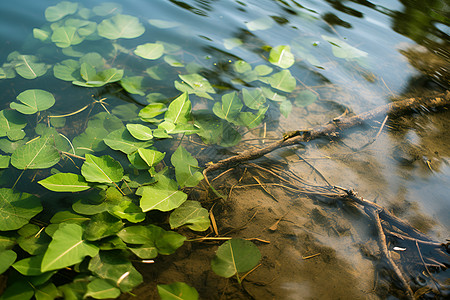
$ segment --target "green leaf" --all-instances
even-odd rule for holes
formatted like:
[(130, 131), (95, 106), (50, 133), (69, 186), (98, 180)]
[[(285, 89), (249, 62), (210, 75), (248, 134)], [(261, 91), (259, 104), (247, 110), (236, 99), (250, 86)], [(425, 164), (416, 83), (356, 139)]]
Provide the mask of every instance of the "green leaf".
[(58, 21), (68, 15), (74, 14), (76, 11), (78, 7), (78, 3), (74, 3), (67, 1), (63, 1), (57, 4), (58, 5), (48, 7), (45, 11), (45, 17), (47, 21), (52, 22)]
[(85, 227), (84, 236), (87, 240), (92, 241), (98, 240), (109, 236), (114, 235), (121, 230), (123, 226), (123, 222), (118, 218), (114, 216), (107, 212), (103, 212), (93, 216), (90, 220)]
[(18, 169), (26, 170), (27, 169), (43, 169), (51, 167), (56, 164), (60, 161), (60, 156), (58, 151), (52, 144), (53, 140), (53, 136), (48, 136), (39, 138), (22, 146), (15, 150), (11, 157), (11, 164)]
[(134, 138), (126, 128), (124, 128), (111, 132), (108, 136), (104, 138), (104, 141), (110, 148), (124, 152), (126, 154), (130, 154), (136, 151), (140, 148), (145, 148), (150, 146), (154, 143), (151, 141), (140, 141)]
[(141, 124), (127, 124), (126, 127), (130, 133), (133, 137), (139, 140), (145, 141), (150, 140), (153, 138), (152, 131), (150, 128)]
[(60, 269), (79, 263), (87, 256), (95, 257), (99, 251), (98, 248), (82, 239), (83, 230), (80, 225), (76, 224), (61, 223), (53, 235), (47, 251), (45, 252), (41, 268), (43, 272)]
[(17, 98), (21, 103), (12, 102), (10, 105), (11, 108), (16, 110), (24, 114), (33, 114), (39, 111), (45, 110), (53, 106), (55, 102), (54, 96), (50, 93), (46, 91), (38, 89), (30, 89), (18, 94)]
[(112, 14), (121, 13), (122, 9), (122, 5), (112, 2), (104, 2), (99, 5), (94, 7), (93, 10), (94, 13), (99, 16), (106, 16), (110, 14)]
[(120, 83), (124, 89), (128, 92), (132, 94), (137, 94), (143, 96), (145, 96), (145, 92), (143, 90), (142, 86), (142, 82), (144, 78), (143, 76), (130, 76), (121, 79)]
[(44, 63), (39, 63), (37, 57), (32, 55), (22, 55), (18, 54), (12, 57), (15, 59), (10, 62), (13, 64), (16, 71), (20, 76), (26, 79), (34, 79), (45, 74), (49, 67)]
[(26, 135), (25, 131), (24, 131), (20, 129), (15, 129), (17, 130), (11, 130), (7, 132), (7, 137), (12, 141), (17, 141), (23, 139)]
[(10, 156), (4, 155), (0, 155), (0, 169), (4, 169), (9, 167), (10, 160)]
[(224, 47), (228, 50), (230, 50), (243, 44), (243, 42), (238, 38), (226, 38), (228, 39), (224, 39)]
[(169, 223), (172, 229), (174, 229), (185, 225), (192, 230), (197, 231), (204, 231), (208, 229), (210, 225), (209, 212), (201, 206), (200, 202), (188, 200), (181, 205), (172, 212), (169, 218)]
[(273, 71), (273, 68), (270, 67), (266, 65), (259, 65), (255, 67), (254, 70), (259, 76), (265, 76), (269, 74)]
[(121, 293), (120, 289), (116, 288), (115, 286), (110, 283), (110, 281), (103, 279), (95, 279), (87, 285), (87, 292), (84, 297), (91, 297), (95, 299), (102, 299), (117, 298)]
[(80, 71), (80, 65), (78, 61), (70, 59), (66, 60), (64, 60), (56, 64), (53, 68), (53, 72), (55, 77), (61, 80), (70, 81), (77, 81), (81, 80), (80, 74), (79, 69)]
[(162, 300), (195, 300), (199, 299), (199, 295), (195, 288), (191, 287), (183, 282), (176, 282), (171, 284), (165, 285), (157, 285), (158, 293)]
[(163, 59), (164, 59), (164, 61), (172, 67), (176, 67), (180, 68), (185, 66), (182, 61), (181, 61), (174, 56), (169, 55), (165, 55)]
[(89, 154), (85, 154), (86, 160), (83, 164), (81, 170), (82, 175), (85, 177), (86, 181), (92, 182), (107, 183), (112, 183), (117, 182), (121, 180), (123, 176), (123, 169), (119, 162), (118, 162), (108, 155), (97, 157)]
[(32, 256), (21, 260), (16, 262), (13, 266), (17, 271), (23, 275), (29, 276), (33, 276), (40, 275), (44, 272), (41, 271), (41, 266), (43, 258), (42, 254), (37, 256)]
[(261, 255), (259, 250), (252, 242), (240, 239), (232, 239), (227, 241), (219, 247), (214, 258), (211, 262), (211, 267), (216, 274), (223, 277), (228, 278), (236, 274), (249, 271), (256, 266), (260, 259)]
[(300, 91), (295, 100), (295, 105), (301, 107), (305, 107), (311, 104), (317, 100), (318, 98), (317, 94), (314, 93), (308, 90), (307, 90)]
[(91, 65), (85, 62), (81, 64), (80, 69), (80, 74), (82, 78), (83, 79), (87, 82), (96, 80), (97, 73), (94, 66)]
[(7, 287), (5, 291), (3, 293), (0, 298), (2, 300), (28, 300), (32, 298), (34, 294), (35, 293), (34, 288), (28, 281), (16, 281)]
[(139, 116), (143, 122), (159, 122), (160, 120), (155, 119), (155, 117), (167, 111), (167, 108), (165, 104), (161, 103), (151, 103), (139, 111)]
[(117, 205), (112, 207), (109, 211), (114, 215), (122, 219), (125, 219), (133, 223), (139, 223), (145, 220), (146, 215), (142, 211), (142, 209), (130, 201), (122, 201)]
[(242, 123), (246, 126), (251, 129), (256, 127), (261, 123), (264, 118), (265, 114), (268, 109), (268, 107), (269, 106), (261, 108), (256, 114), (254, 114), (250, 112), (241, 112), (240, 115), (240, 119)]
[(100, 36), (113, 40), (121, 38), (125, 38), (129, 39), (138, 37), (142, 35), (145, 31), (144, 27), (139, 21), (139, 19), (133, 16), (118, 14), (108, 19), (104, 20), (98, 25), (97, 29)]
[(353, 59), (363, 57), (367, 57), (368, 53), (358, 49), (341, 40), (340, 39), (324, 35), (322, 35), (322, 38), (327, 41), (332, 45), (332, 51), (334, 56), (340, 58), (349, 59)]
[(252, 68), (250, 64), (242, 60), (237, 60), (233, 65), (235, 71), (239, 73), (243, 73), (248, 72), (252, 70)]
[(167, 68), (157, 65), (147, 68), (145, 72), (153, 79), (158, 80), (162, 80), (166, 78), (168, 74)]
[(286, 92), (290, 93), (291, 92), (295, 89), (296, 85), (296, 80), (291, 74), (289, 70), (284, 70), (282, 71), (274, 74), (268, 78), (268, 81), (271, 86), (276, 89)]
[(213, 107), (213, 111), (219, 118), (224, 119), (230, 122), (234, 121), (238, 117), (243, 105), (236, 92), (232, 92), (222, 96), (221, 103), (219, 102), (215, 103)]
[(186, 186), (189, 187), (193, 187), (197, 185), (203, 178), (202, 172), (199, 172), (198, 162), (181, 144), (173, 154), (171, 158), (171, 163), (175, 168), (176, 178), (178, 183), (182, 188)]
[(164, 29), (168, 29), (177, 27), (182, 25), (179, 23), (174, 21), (170, 21), (158, 19), (150, 19), (149, 22), (152, 25), (159, 28)]
[(1, 110), (0, 113), (0, 137), (7, 136), (10, 131), (20, 130), (26, 126), (27, 125), (27, 121), (25, 117), (21, 114), (16, 111), (12, 110)]
[(136, 55), (146, 59), (153, 60), (155, 60), (159, 58), (163, 55), (164, 51), (164, 47), (162, 44), (154, 43), (148, 43), (141, 45), (137, 46), (134, 52)]
[(154, 184), (148, 186), (144, 186), (139, 188), (136, 193), (142, 197), (140, 201), (140, 206), (144, 212), (151, 210), (169, 211), (174, 209), (180, 206), (187, 198), (186, 194), (178, 190), (178, 186), (176, 182), (162, 175), (157, 177), (158, 181)]
[(257, 88), (253, 89), (247, 89), (243, 88), (242, 91), (243, 96), (243, 100), (246, 106), (252, 109), (257, 110), (261, 109), (266, 102), (266, 98), (263, 93), (261, 89)]
[(142, 276), (133, 266), (130, 260), (122, 252), (112, 251), (101, 251), (98, 256), (92, 258), (89, 264), (89, 270), (102, 279), (110, 280), (116, 284), (120, 288), (122, 292), (128, 292), (143, 282)]
[(287, 100), (280, 102), (280, 113), (286, 118), (288, 118), (289, 115), (292, 110), (292, 105), (291, 101)]
[(173, 231), (165, 231), (155, 240), (155, 244), (158, 250), (158, 253), (164, 255), (169, 255), (175, 253), (176, 250), (183, 245), (185, 240), (187, 238)]
[(33, 37), (42, 41), (46, 41), (50, 36), (50, 31), (38, 28), (33, 28)]
[(19, 230), (20, 237), (18, 237), (17, 242), (22, 249), (32, 255), (36, 255), (43, 254), (47, 248), (51, 240), (49, 236), (44, 232), (40, 232), (42, 228), (36, 225), (31, 224), (27, 224)]
[(52, 191), (59, 192), (77, 192), (86, 190), (90, 188), (90, 184), (85, 181), (83, 176), (77, 174), (67, 173), (58, 173), (37, 182), (46, 188)]
[(0, 261), (0, 274), (3, 274), (15, 261), (17, 257), (17, 255), (14, 251), (10, 250), (0, 250), (0, 257), (2, 258)]
[(262, 89), (264, 96), (270, 100), (278, 102), (281, 102), (286, 101), (286, 97), (278, 93), (271, 90), (271, 89), (267, 87), (263, 87), (260, 89)]
[(178, 76), (186, 83), (196, 92), (216, 93), (215, 92), (215, 91), (207, 79), (196, 73), (193, 74), (181, 75)]
[(294, 64), (295, 60), (294, 56), (291, 52), (290, 46), (282, 45), (281, 45), (271, 49), (269, 56), (269, 62), (270, 62), (275, 65), (280, 67), (286, 69), (290, 67)]
[(184, 93), (171, 102), (165, 115), (165, 120), (170, 122), (174, 124), (186, 124), (190, 120), (191, 104), (187, 93)]
[(247, 28), (251, 31), (264, 30), (271, 28), (275, 23), (272, 18), (268, 17), (262, 17), (246, 23)]
[(56, 46), (60, 47), (61, 48), (66, 48), (70, 46), (80, 44), (83, 40), (83, 38), (79, 36), (78, 31), (76, 27), (69, 26), (65, 26), (63, 27), (59, 27), (53, 31), (53, 33), (51, 37), (52, 42), (54, 42)]
[(88, 217), (76, 214), (69, 211), (60, 211), (53, 215), (53, 216), (50, 220), (51, 224), (70, 223), (82, 223), (91, 219)]
[(164, 158), (165, 154), (158, 151), (149, 149), (144, 149), (140, 148), (139, 147), (138, 152), (140, 156), (146, 164), (150, 167), (154, 166), (157, 164)]
[(213, 115), (209, 112), (199, 113), (195, 115), (195, 125), (199, 128), (199, 132), (197, 133), (205, 144), (216, 144), (220, 145), (224, 147), (230, 147), (235, 145), (241, 140), (241, 135), (227, 122), (218, 118)]
[(61, 296), (61, 294), (57, 287), (52, 283), (49, 283), (45, 285), (41, 285), (36, 288), (35, 295), (36, 300), (52, 300), (57, 298)]

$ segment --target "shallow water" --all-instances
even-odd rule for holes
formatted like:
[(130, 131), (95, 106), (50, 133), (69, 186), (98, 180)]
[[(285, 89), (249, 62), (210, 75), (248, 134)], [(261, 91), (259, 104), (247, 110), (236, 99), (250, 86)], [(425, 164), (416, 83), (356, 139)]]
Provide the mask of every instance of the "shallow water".
[[(287, 118), (273, 101), (262, 124), (244, 134), (241, 143), (230, 151), (237, 152), (252, 146), (260, 147), (288, 131), (311, 128), (328, 122), (344, 113), (361, 113), (390, 102), (393, 97), (413, 97), (448, 90), (450, 65), (449, 28), (450, 7), (443, 1), (275, 1), (266, 0), (244, 1), (220, 0), (156, 1), (128, 0), (122, 3), (123, 13), (138, 17), (145, 25), (146, 33), (134, 40), (122, 40), (125, 47), (131, 48), (142, 43), (160, 41), (182, 46), (175, 52), (183, 64), (197, 63), (202, 73), (216, 88), (219, 95), (235, 90), (260, 85), (233, 71), (235, 61), (243, 60), (254, 66), (263, 64), (268, 66), (266, 46), (290, 45), (297, 62), (289, 69), (297, 82), (297, 87), (287, 98), (294, 104)], [(273, 242), (269, 245), (261, 245), (265, 263), (259, 274), (255, 271), (245, 294), (208, 274), (209, 263), (190, 255), (187, 250), (177, 256), (179, 272), (170, 266), (170, 259), (162, 263), (169, 271), (148, 273), (146, 279), (191, 281), (204, 298), (218, 299), (214, 285), (228, 300), (253, 297), (257, 299), (292, 299), (359, 298), (365, 297), (377, 280), (372, 262), (361, 255), (359, 246), (369, 241), (373, 234), (357, 214), (340, 208), (324, 206), (306, 197), (287, 194), (283, 189), (273, 191), (279, 202), (275, 203), (259, 189), (236, 191), (232, 209), (223, 204), (223, 210), (217, 213), (223, 228), (232, 227), (238, 222), (250, 218), (256, 206), (260, 214), (248, 228), (238, 233), (242, 237), (259, 237)], [(274, 152), (269, 157), (312, 184), (325, 185), (323, 177), (331, 184), (355, 189), (365, 198), (375, 201), (442, 243), (449, 237), (450, 212), (450, 197), (448, 191), (450, 176), (449, 111), (391, 119), (377, 136), (382, 120), (344, 132), (340, 139), (318, 141), (304, 147)], [(38, 54), (52, 64), (65, 54), (58, 50), (53, 58), (46, 56), (46, 48), (32, 37), (32, 29), (46, 24), (44, 11), (56, 1), (17, 0), (0, 2), (0, 64), (4, 62), (11, 52), (18, 50), (23, 54)], [(49, 74), (32, 82), (21, 78), (0, 79), (0, 109), (7, 109), (19, 91), (33, 87), (43, 87), (60, 94), (55, 107), (60, 114), (73, 111), (88, 103), (92, 94), (98, 96), (107, 95), (111, 109), (130, 100), (108, 92), (99, 92), (95, 89), (84, 90), (54, 78)], [(172, 86), (184, 68), (170, 68), (160, 59), (154, 64), (169, 69), (169, 74), (161, 81), (151, 80), (151, 93), (163, 93), (169, 99), (181, 93)], [(230, 154), (213, 147), (207, 152), (202, 145), (198, 158), (203, 163), (218, 160)], [(146, 22), (154, 18), (182, 24), (172, 28), (159, 28)], [(121, 64), (138, 75), (146, 69), (131, 59), (124, 59)], [(311, 91), (318, 99), (306, 105), (296, 96), (303, 91)], [(278, 232), (272, 233), (265, 229), (289, 211)], [(212, 115), (210, 102), (198, 100), (193, 106), (193, 110), (208, 109)], [(338, 53), (333, 39), (337, 39), (349, 46), (344, 53)], [(323, 253), (318, 261), (297, 259), (318, 252)], [(137, 106), (148, 104), (144, 96), (131, 95)], [(206, 257), (211, 255), (211, 249), (193, 245), (196, 249)], [(88, 8), (106, 1), (80, 1)], [(389, 297), (378, 290), (369, 297)], [(19, 188), (30, 192), (28, 185), (19, 183)], [(191, 268), (192, 259), (197, 259), (197, 270)], [(145, 285), (137, 291), (149, 295)], [(243, 173), (235, 173), (232, 180), (238, 180)], [(10, 182), (3, 177), (2, 185), (10, 186)], [(241, 45), (234, 45), (230, 39), (240, 40)], [(77, 127), (77, 119), (72, 119), (73, 128)], [(251, 24), (268, 28), (255, 29)], [(375, 142), (363, 148), (376, 137)]]

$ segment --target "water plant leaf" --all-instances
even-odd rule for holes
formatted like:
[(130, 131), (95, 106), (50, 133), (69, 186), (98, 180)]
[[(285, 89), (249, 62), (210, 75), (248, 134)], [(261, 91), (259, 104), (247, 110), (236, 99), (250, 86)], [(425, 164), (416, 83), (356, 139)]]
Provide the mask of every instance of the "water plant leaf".
[(179, 75), (180, 79), (181, 79), (186, 83), (196, 92), (203, 92), (215, 94), (215, 91), (207, 79), (200, 75), (196, 73), (193, 74)]
[(93, 257), (97, 255), (99, 250), (96, 246), (87, 242), (82, 238), (83, 230), (80, 225), (73, 223), (61, 223), (58, 228), (54, 233), (48, 248), (44, 255), (42, 262), (41, 269), (44, 272), (64, 268), (79, 263), (87, 256)]
[(72, 26), (62, 26), (64, 27), (59, 27), (53, 31), (53, 33), (51, 37), (52, 42), (54, 42), (56, 46), (60, 47), (61, 48), (66, 48), (70, 46), (80, 44), (83, 40), (83, 38), (79, 36), (77, 28)]
[(292, 110), (292, 105), (291, 101), (287, 100), (280, 102), (280, 113), (286, 118), (288, 118), (289, 115)]
[(330, 36), (322, 35), (322, 38), (330, 43), (332, 47), (332, 51), (334, 56), (340, 58), (349, 59), (353, 59), (363, 57), (367, 57), (368, 53), (358, 49), (339, 39)]
[(275, 23), (273, 19), (269, 17), (261, 17), (263, 18), (259, 18), (246, 23), (246, 25), (247, 29), (251, 31), (264, 30), (271, 28)]
[(91, 217), (91, 218), (84, 228), (84, 236), (87, 240), (92, 241), (98, 240), (109, 236), (114, 235), (122, 229), (123, 223), (120, 218), (114, 216), (107, 212), (102, 212)]
[(246, 126), (251, 129), (256, 127), (261, 123), (264, 118), (265, 114), (269, 107), (268, 106), (262, 108), (255, 114), (251, 112), (241, 112), (239, 116), (241, 122)]
[(172, 229), (174, 229), (185, 225), (192, 230), (197, 231), (204, 231), (208, 229), (210, 225), (209, 213), (206, 209), (201, 206), (200, 202), (196, 201), (188, 200), (172, 212), (169, 218), (169, 223)]
[(295, 99), (295, 105), (301, 107), (305, 107), (315, 102), (318, 98), (317, 94), (316, 94), (311, 91), (307, 90), (303, 90), (302, 92), (301, 90)]
[(227, 278), (239, 273), (246, 272), (250, 270), (257, 265), (261, 257), (260, 251), (252, 242), (241, 239), (232, 239), (227, 241), (219, 247), (211, 263), (212, 270), (218, 275)]
[(14, 67), (15, 71), (22, 77), (26, 79), (34, 79), (45, 74), (50, 66), (44, 63), (40, 63), (38, 57), (31, 55), (22, 55), (17, 52), (12, 52), (8, 57), (8, 61), (11, 61), (11, 63)]
[(243, 44), (243, 42), (238, 38), (226, 38), (228, 39), (224, 39), (224, 47), (228, 50), (230, 50)]
[(10, 160), (10, 156), (4, 155), (0, 155), (0, 169), (8, 168)]
[(163, 29), (168, 29), (177, 27), (181, 25), (180, 23), (174, 21), (170, 21), (159, 19), (151, 19), (147, 21), (154, 26)]
[(221, 101), (214, 104), (213, 111), (218, 118), (224, 119), (230, 122), (234, 121), (238, 116), (243, 106), (243, 105), (236, 92), (232, 92), (222, 96)]
[(264, 96), (270, 100), (278, 102), (282, 102), (286, 100), (286, 97), (278, 93), (271, 90), (271, 89), (267, 87), (263, 87), (260, 89), (262, 89)]
[(172, 67), (176, 67), (180, 68), (185, 66), (181, 61), (174, 56), (170, 55), (165, 55), (163, 59), (164, 59), (164, 61)]
[(140, 201), (140, 206), (144, 212), (151, 210), (170, 211), (180, 206), (187, 198), (187, 194), (183, 193), (184, 192), (178, 190), (178, 184), (174, 181), (163, 175), (156, 176), (158, 181), (154, 184), (147, 186), (143, 186), (138, 189), (136, 193), (142, 197)]
[(83, 62), (80, 67), (80, 74), (83, 80), (84, 80), (87, 82), (93, 81), (96, 80), (97, 73), (95, 67), (89, 64), (90, 63)]
[(176, 250), (183, 245), (185, 240), (186, 240), (186, 237), (177, 233), (173, 231), (163, 231), (163, 233), (155, 240), (155, 244), (158, 250), (158, 253), (164, 255), (169, 255), (175, 253)]
[(153, 60), (155, 60), (159, 58), (163, 55), (164, 51), (164, 47), (162, 44), (154, 43), (148, 43), (137, 46), (134, 52), (136, 55), (146, 59)]
[(45, 30), (40, 28), (34, 28), (33, 31), (33, 37), (42, 41), (45, 41), (49, 39), (50, 35), (51, 32), (49, 30)]
[(252, 70), (252, 68), (250, 64), (242, 60), (237, 60), (233, 65), (234, 70), (239, 73), (244, 73)]
[(52, 22), (58, 21), (68, 15), (74, 14), (77, 11), (78, 7), (78, 3), (75, 3), (67, 1), (63, 1), (53, 6), (48, 7), (45, 11), (45, 17), (47, 21)]
[(118, 14), (110, 18), (104, 20), (97, 26), (98, 34), (102, 37), (113, 40), (121, 38), (125, 38), (129, 39), (138, 37), (142, 35), (145, 31), (144, 26), (140, 23), (138, 18), (128, 15)]
[(143, 282), (142, 276), (133, 266), (130, 260), (122, 252), (114, 251), (100, 251), (99, 255), (92, 258), (88, 267), (90, 271), (100, 278), (112, 281), (120, 288), (122, 292), (128, 292)]
[(120, 289), (119, 289), (113, 285), (110, 281), (103, 279), (94, 279), (94, 280), (90, 282), (87, 286), (87, 292), (84, 297), (91, 297), (95, 299), (106, 299), (117, 298), (121, 293)]
[(291, 52), (290, 46), (282, 45), (275, 47), (271, 49), (269, 56), (269, 62), (270, 62), (275, 65), (280, 67), (286, 69), (290, 67), (294, 64), (295, 60), (294, 56)]
[(157, 285), (158, 293), (162, 300), (195, 300), (199, 299), (199, 295), (196, 289), (182, 282), (175, 282), (175, 283), (164, 285)]
[(50, 283), (36, 287), (35, 295), (36, 300), (52, 300), (57, 298), (61, 296), (61, 293), (58, 288), (54, 284), (50, 282)]
[(286, 92), (290, 93), (291, 92), (295, 89), (296, 85), (296, 80), (291, 74), (289, 70), (284, 70), (282, 71), (274, 74), (268, 78), (268, 82), (273, 88)]
[(160, 120), (154, 118), (161, 114), (167, 111), (167, 106), (163, 103), (151, 103), (139, 111), (139, 115), (140, 119), (145, 122), (159, 122)]
[(35, 292), (34, 287), (27, 281), (16, 281), (7, 287), (2, 294), (0, 299), (3, 300), (28, 300), (32, 298)]
[(255, 67), (254, 70), (257, 74), (257, 75), (261, 76), (265, 76), (269, 74), (273, 71), (273, 68), (270, 67), (266, 65), (259, 65)]
[(32, 255), (36, 255), (43, 254), (46, 250), (51, 240), (49, 236), (44, 232), (40, 232), (42, 228), (36, 225), (35, 225), (29, 223), (24, 226), (18, 231), (20, 235), (17, 239), (17, 242), (22, 249)]
[(27, 125), (27, 121), (25, 117), (21, 114), (16, 111), (12, 110), (1, 110), (0, 113), (0, 137), (7, 136), (10, 131), (20, 130), (26, 126)]
[(132, 94), (137, 94), (143, 96), (145, 96), (145, 92), (143, 91), (142, 82), (144, 78), (143, 76), (127, 76), (129, 77), (125, 77), (120, 80), (120, 83), (124, 89), (128, 92)]
[(92, 187), (85, 181), (83, 176), (77, 174), (69, 173), (58, 173), (37, 182), (49, 190), (56, 192), (77, 192), (86, 190)]
[(171, 102), (165, 115), (165, 120), (170, 122), (174, 124), (185, 124), (189, 121), (190, 117), (191, 107), (191, 103), (187, 93), (184, 93)]
[(197, 185), (203, 178), (202, 172), (199, 172), (198, 162), (184, 147), (180, 145), (173, 154), (171, 158), (171, 162), (175, 169), (176, 178), (178, 183), (182, 188), (186, 186), (189, 187), (193, 187)]
[(260, 88), (249, 89), (243, 88), (245, 89), (242, 89), (243, 100), (246, 106), (252, 109), (257, 110), (258, 110), (263, 107), (263, 106), (266, 102), (266, 98)]
[(138, 153), (144, 162), (150, 167), (154, 166), (157, 164), (164, 158), (165, 155), (166, 154), (155, 150), (139, 148), (138, 151)]
[(11, 157), (11, 164), (18, 169), (43, 169), (51, 167), (56, 164), (60, 161), (60, 156), (58, 151), (52, 143), (53, 141), (53, 136), (50, 135), (45, 137), (41, 137), (20, 147), (15, 150)]
[(21, 260), (14, 263), (13, 268), (23, 275), (29, 276), (33, 276), (40, 275), (44, 272), (41, 271), (41, 266), (43, 258), (43, 255), (40, 255), (36, 256), (32, 256)]
[(16, 110), (24, 114), (33, 114), (39, 111), (45, 110), (53, 106), (55, 102), (54, 96), (50, 93), (46, 91), (38, 89), (30, 89), (18, 94), (17, 98), (21, 103), (12, 102), (10, 105), (11, 108)]
[(2, 259), (0, 261), (0, 274), (2, 274), (16, 261), (17, 255), (14, 251), (10, 250), (0, 250), (0, 255)]
[(199, 128), (199, 132), (197, 133), (205, 144), (216, 144), (220, 145), (224, 147), (231, 147), (237, 144), (241, 139), (240, 133), (235, 130), (228, 122), (220, 119), (216, 117), (209, 112), (199, 112), (195, 114), (195, 125)]
[(145, 220), (146, 215), (143, 213), (141, 208), (132, 202), (130, 201), (121, 201), (118, 205), (111, 207), (109, 210), (110, 213), (122, 219), (126, 219), (128, 221), (134, 223), (139, 223)]
[(85, 155), (86, 161), (82, 164), (81, 172), (85, 179), (90, 182), (108, 183), (112, 183), (117, 182), (121, 180), (123, 176), (123, 169), (119, 162), (118, 162), (108, 155), (106, 155), (99, 157), (93, 155), (87, 154)]
[(65, 21), (65, 26), (75, 27), (77, 29), (77, 33), (82, 37), (86, 37), (92, 34), (96, 31), (97, 24), (96, 23), (91, 21), (74, 18), (70, 18)]
[(61, 211), (54, 214), (50, 221), (52, 224), (69, 223), (82, 223), (89, 220), (90, 218), (88, 217), (76, 214), (69, 211)]
[(55, 77), (61, 80), (70, 81), (77, 81), (81, 80), (80, 74), (79, 69), (80, 71), (80, 65), (78, 61), (72, 59), (68, 59), (60, 62), (56, 64), (53, 68), (53, 73)]
[(108, 16), (106, 15), (121, 13), (122, 9), (122, 5), (119, 4), (114, 2), (104, 2), (99, 5), (95, 6), (92, 10), (96, 15), (101, 16)]
[(145, 141), (150, 140), (153, 138), (152, 131), (150, 128), (144, 125), (140, 124), (130, 124), (130, 123), (125, 126), (133, 137), (139, 140)]
[(124, 152), (126, 154), (130, 154), (136, 151), (140, 148), (145, 148), (150, 146), (154, 143), (150, 140), (146, 141), (141, 141), (134, 138), (126, 128), (122, 128), (108, 134), (108, 136), (104, 138), (104, 142), (112, 149)]

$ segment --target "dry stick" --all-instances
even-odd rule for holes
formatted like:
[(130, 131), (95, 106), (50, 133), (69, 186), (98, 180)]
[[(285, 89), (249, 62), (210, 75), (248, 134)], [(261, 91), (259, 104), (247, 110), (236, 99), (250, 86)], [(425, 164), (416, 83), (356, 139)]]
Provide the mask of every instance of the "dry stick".
[(400, 281), (404, 289), (404, 291), (409, 299), (414, 299), (414, 294), (411, 288), (400, 270), (391, 257), (388, 250), (387, 246), (386, 237), (383, 231), (382, 225), (381, 224), (380, 217), (378, 209), (371, 207), (365, 207), (365, 211), (369, 214), (374, 221), (377, 231), (379, 239), (378, 242), (381, 251), (390, 268), (392, 269)]
[(253, 160), (261, 157), (275, 150), (283, 147), (295, 145), (321, 137), (333, 134), (333, 133), (359, 125), (366, 121), (388, 114), (397, 113), (403, 113), (420, 109), (436, 108), (450, 105), (450, 90), (445, 93), (438, 95), (433, 98), (422, 99), (416, 98), (411, 98), (386, 104), (370, 111), (351, 117), (338, 118), (325, 125), (308, 130), (298, 131), (296, 135), (289, 136), (270, 144), (266, 147), (260, 149), (250, 150), (246, 150), (234, 156), (221, 160), (218, 162), (210, 165), (204, 169), (203, 174), (208, 184), (209, 184), (206, 174), (209, 172), (245, 161)]
[(428, 275), (432, 280), (437, 289), (442, 296), (442, 293), (439, 287), (437, 282), (430, 272), (423, 258), (418, 242), (416, 240), (416, 244), (415, 242), (418, 252), (419, 256), (424, 267)]

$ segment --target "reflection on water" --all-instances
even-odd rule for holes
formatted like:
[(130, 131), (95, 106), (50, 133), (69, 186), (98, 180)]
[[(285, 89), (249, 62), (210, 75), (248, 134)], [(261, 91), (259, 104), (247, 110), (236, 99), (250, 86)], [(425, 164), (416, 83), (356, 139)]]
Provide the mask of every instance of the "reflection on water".
[[(140, 43), (163, 41), (181, 66), (156, 61), (147, 83), (153, 93), (162, 93), (164, 99), (171, 98), (180, 92), (172, 84), (186, 70), (200, 73), (215, 87), (219, 96), (226, 93), (270, 84), (255, 74), (255, 67), (262, 65), (273, 67), (268, 61), (270, 48), (289, 44), (296, 61), (290, 69), (296, 83), (295, 90), (278, 93), (287, 99), (285, 107), (272, 100), (263, 125), (243, 134), (243, 142), (237, 146), (238, 150), (251, 146), (251, 139), (274, 139), (291, 130), (304, 129), (323, 124), (343, 114), (360, 113), (389, 102), (394, 97), (413, 96), (448, 90), (450, 79), (449, 28), (450, 6), (444, 1), (385, 0), (377, 1), (353, 0), (297, 1), (293, 0), (275, 1), (264, 0), (242, 1), (223, 0), (151, 1), (135, 0), (123, 5), (124, 13), (137, 16), (146, 22), (146, 33), (137, 41), (124, 41), (123, 45), (131, 48)], [(438, 240), (448, 238), (450, 199), (448, 194), (450, 145), (448, 141), (449, 113), (445, 112), (389, 120), (386, 128), (372, 145), (363, 149), (359, 149), (376, 136), (381, 124), (374, 124), (345, 133), (338, 140), (317, 142), (308, 147), (279, 155), (278, 159), (292, 159), (293, 153), (299, 154), (334, 184), (355, 188), (367, 197), (389, 208)], [(336, 225), (328, 216), (340, 217), (334, 212), (325, 212), (311, 203), (302, 210), (294, 206), (293, 211), (309, 214), (305, 208), (311, 209), (313, 217), (342, 230), (342, 236), (316, 230), (315, 223), (299, 213), (290, 219), (311, 231), (306, 234), (297, 226), (289, 227), (291, 234), (305, 238), (279, 245), (286, 257), (302, 256), (299, 250), (320, 249), (325, 264), (336, 264), (334, 284), (346, 283), (346, 288), (334, 287), (341, 295), (361, 296), (360, 288), (368, 289), (370, 281), (377, 280), (366, 274), (357, 289), (352, 284), (364, 269), (373, 266), (360, 256), (359, 247), (354, 246), (352, 224), (343, 222)], [(45, 22), (43, 10), (54, 1), (20, 1), (0, 3), (0, 41), (0, 57), (3, 63), (10, 52), (21, 48), (27, 54), (37, 54), (52, 65), (65, 55), (60, 51), (49, 54), (28, 35)], [(0, 80), (0, 108), (5, 109), (23, 86), (48, 86), (70, 95), (74, 108), (79, 108), (93, 93), (96, 98), (112, 95), (112, 103), (122, 120), (132, 113), (116, 108), (125, 101), (143, 106), (149, 98), (122, 92), (117, 84), (87, 93), (53, 78), (44, 78), (31, 83), (16, 79)], [(280, 285), (291, 294), (303, 293), (304, 298), (328, 297), (312, 279), (302, 278), (311, 269), (321, 284), (327, 284), (327, 279), (305, 261), (297, 265), (293, 262), (281, 276), (285, 281)], [(146, 67), (122, 53), (107, 63), (118, 63), (138, 74), (145, 74)], [(214, 102), (195, 98), (194, 106), (205, 119), (215, 117), (211, 112)], [(148, 19), (161, 19), (182, 24), (171, 29), (154, 27), (147, 23)], [(108, 53), (114, 51), (97, 42), (90, 42), (91, 52)], [(235, 64), (240, 60), (248, 62), (250, 68), (239, 72)], [(369, 239), (371, 233), (364, 229), (356, 229), (361, 240)], [(210, 150), (204, 161), (216, 161), (221, 157)], [(289, 272), (296, 274), (305, 281), (289, 282)], [(294, 163), (292, 169), (301, 174), (306, 171)], [(57, 109), (63, 110), (67, 104), (58, 99)], [(346, 212), (356, 225), (360, 220), (351, 213)], [(341, 282), (337, 280), (341, 271), (345, 273)], [(84, 1), (85, 6), (93, 6), (89, 1)], [(164, 73), (164, 81), (156, 77)], [(230, 126), (227, 122), (219, 126)]]

